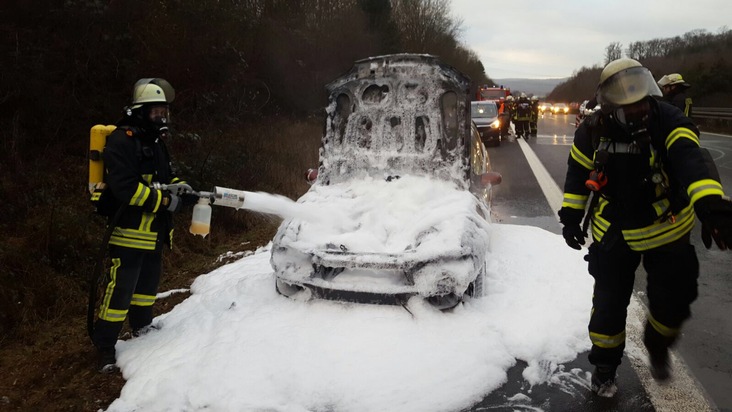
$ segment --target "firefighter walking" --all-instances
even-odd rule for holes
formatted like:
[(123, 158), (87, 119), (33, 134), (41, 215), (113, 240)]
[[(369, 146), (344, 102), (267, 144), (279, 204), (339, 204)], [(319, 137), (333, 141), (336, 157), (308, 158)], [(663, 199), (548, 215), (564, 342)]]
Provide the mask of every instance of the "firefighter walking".
[(625, 325), (628, 306), (633, 289), (635, 272), (641, 261), (647, 273), (647, 295), (649, 304), (643, 340), (648, 351), (652, 376), (659, 381), (671, 376), (668, 351), (680, 335), (683, 322), (691, 315), (690, 306), (697, 296), (698, 259), (689, 238), (697, 215), (702, 224), (702, 240), (708, 249), (713, 240), (722, 251), (732, 246), (732, 203), (725, 197), (714, 166), (708, 163), (700, 146), (697, 128), (681, 111), (669, 104), (655, 100), (661, 93), (650, 72), (637, 61), (624, 58), (609, 63), (601, 73), (596, 96), (601, 109), (579, 125), (569, 157), (562, 206), (559, 214), (565, 240), (570, 247), (580, 249), (586, 237), (582, 222), (588, 202), (592, 239), (587, 255), (588, 269), (595, 281), (592, 301), (593, 309), (588, 328), (592, 346), (588, 359), (594, 366), (591, 383), (592, 392), (610, 398), (617, 390), (615, 379), (625, 346)]

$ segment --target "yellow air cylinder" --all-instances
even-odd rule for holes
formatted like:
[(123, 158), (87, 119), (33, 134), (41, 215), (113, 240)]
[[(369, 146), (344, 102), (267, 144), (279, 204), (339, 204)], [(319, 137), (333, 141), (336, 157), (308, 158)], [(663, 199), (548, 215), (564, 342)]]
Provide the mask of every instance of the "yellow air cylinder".
[(97, 188), (102, 189), (103, 187), (104, 164), (103, 162), (102, 153), (106, 143), (106, 139), (109, 134), (117, 128), (113, 125), (96, 125), (91, 128), (90, 133), (89, 162), (89, 191), (92, 195)]

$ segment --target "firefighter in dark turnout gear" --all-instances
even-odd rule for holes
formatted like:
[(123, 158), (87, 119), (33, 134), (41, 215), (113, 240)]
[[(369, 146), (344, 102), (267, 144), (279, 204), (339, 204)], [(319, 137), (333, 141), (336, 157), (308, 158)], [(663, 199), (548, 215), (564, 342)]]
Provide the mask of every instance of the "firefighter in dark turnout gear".
[(588, 360), (595, 366), (591, 389), (600, 396), (613, 396), (616, 390), (615, 377), (625, 346), (626, 309), (631, 297), (636, 269), (642, 261), (647, 274), (647, 293), (649, 305), (643, 341), (649, 353), (652, 376), (660, 381), (669, 377), (668, 349), (680, 335), (682, 324), (690, 315), (690, 305), (697, 297), (698, 262), (694, 248), (690, 243), (690, 232), (695, 222), (695, 211), (703, 225), (702, 238), (706, 247), (710, 248), (712, 237), (722, 250), (732, 246), (732, 203), (725, 197), (714, 166), (706, 163), (694, 124), (676, 108), (651, 96), (660, 96), (660, 91), (648, 70), (635, 60), (624, 58), (609, 63), (601, 74), (596, 96), (601, 109), (583, 122), (576, 131), (569, 157), (562, 207), (559, 214), (565, 240), (570, 247), (580, 249), (585, 240), (588, 221), (581, 225), (589, 200), (588, 216), (591, 220), (592, 243), (587, 256), (589, 273), (594, 277), (593, 309), (588, 328), (592, 346)]
[(530, 100), (531, 104), (531, 112), (529, 126), (529, 132), (530, 136), (535, 137), (537, 136), (538, 130), (539, 105), (538, 96), (532, 96)]
[[(177, 178), (171, 167), (171, 160), (163, 140), (169, 133), (169, 104), (174, 100), (174, 90), (167, 81), (157, 78), (139, 80), (134, 86), (132, 105), (125, 109), (124, 117), (108, 137), (103, 153), (108, 193), (104, 194), (109, 224), (114, 226), (109, 242), (109, 254), (112, 263), (106, 282), (106, 287), (92, 336), (99, 358), (98, 368), (101, 372), (110, 373), (116, 370), (115, 345), (124, 322), (127, 317), (134, 334), (138, 334), (152, 323), (152, 312), (162, 268), (161, 257), (164, 246), (170, 247), (173, 229), (171, 213), (179, 211), (184, 204), (194, 203), (197, 199), (190, 187)], [(158, 186), (179, 183), (175, 193)]]
[(691, 87), (690, 84), (684, 81), (681, 75), (677, 73), (665, 75), (657, 82), (662, 91), (664, 100), (677, 107), (684, 112), (684, 115), (691, 118), (692, 116), (692, 99), (686, 95), (686, 90)]
[(528, 139), (529, 135), (529, 123), (531, 119), (531, 102), (525, 93), (521, 93), (515, 104), (515, 111), (512, 113), (516, 131), (517, 138), (523, 136)]

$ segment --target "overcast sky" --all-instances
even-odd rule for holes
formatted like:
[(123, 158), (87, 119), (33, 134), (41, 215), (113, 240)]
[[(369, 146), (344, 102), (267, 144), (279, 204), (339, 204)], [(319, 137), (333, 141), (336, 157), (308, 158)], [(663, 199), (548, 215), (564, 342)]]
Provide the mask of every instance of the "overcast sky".
[(489, 77), (496, 79), (507, 78), (558, 78), (571, 76), (578, 68), (604, 64), (605, 47), (613, 42), (621, 42), (624, 51), (631, 42), (672, 37), (697, 29), (703, 29), (716, 34), (720, 28), (730, 26), (732, 7), (730, 0), (699, 0), (689, 3), (661, 0), (617, 0), (597, 2), (588, 0), (528, 1), (452, 0), (453, 17), (462, 21), (462, 42), (477, 53)]

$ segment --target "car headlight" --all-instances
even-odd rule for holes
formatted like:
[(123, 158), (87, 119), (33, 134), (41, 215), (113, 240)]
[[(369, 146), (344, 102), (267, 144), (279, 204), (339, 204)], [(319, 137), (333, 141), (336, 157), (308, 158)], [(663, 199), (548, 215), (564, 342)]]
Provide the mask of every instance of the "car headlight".
[(500, 121), (498, 120), (496, 120), (492, 122), (490, 126), (491, 128), (496, 129), (500, 128)]

